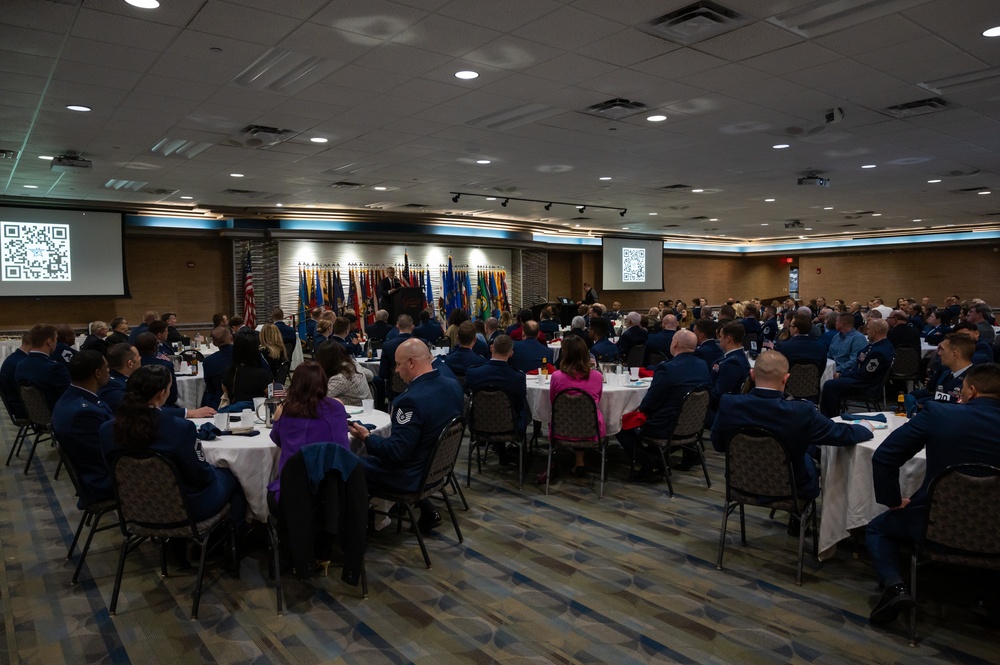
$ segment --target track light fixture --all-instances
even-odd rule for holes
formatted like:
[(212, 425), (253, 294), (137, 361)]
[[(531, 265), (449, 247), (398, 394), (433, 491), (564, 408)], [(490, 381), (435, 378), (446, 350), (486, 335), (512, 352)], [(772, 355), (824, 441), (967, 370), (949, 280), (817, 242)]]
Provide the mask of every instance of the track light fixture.
[[(553, 205), (573, 206), (581, 213), (585, 212), (587, 208), (613, 210), (618, 211), (620, 216), (624, 217), (628, 209), (613, 206), (586, 204), (581, 204), (564, 201), (554, 201), (543, 199), (533, 199), (514, 197), (504, 197), (501, 203), (501, 207), (507, 208), (510, 201), (518, 201), (538, 203), (543, 203), (545, 211), (550, 211)], [(452, 202), (457, 203), (462, 196), (471, 197), (479, 197), (484, 198), (489, 201), (497, 200), (498, 197), (487, 194), (464, 192), (449, 192), (452, 196)]]

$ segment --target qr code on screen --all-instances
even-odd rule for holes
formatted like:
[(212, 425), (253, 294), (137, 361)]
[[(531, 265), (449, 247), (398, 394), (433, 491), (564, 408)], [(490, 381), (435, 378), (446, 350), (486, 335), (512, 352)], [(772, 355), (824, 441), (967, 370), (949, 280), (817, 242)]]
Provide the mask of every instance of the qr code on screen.
[(18, 222), (0, 222), (0, 267), (3, 281), (71, 281), (70, 248), (70, 233), (68, 225)]
[(645, 248), (622, 248), (622, 282), (646, 282), (645, 269)]

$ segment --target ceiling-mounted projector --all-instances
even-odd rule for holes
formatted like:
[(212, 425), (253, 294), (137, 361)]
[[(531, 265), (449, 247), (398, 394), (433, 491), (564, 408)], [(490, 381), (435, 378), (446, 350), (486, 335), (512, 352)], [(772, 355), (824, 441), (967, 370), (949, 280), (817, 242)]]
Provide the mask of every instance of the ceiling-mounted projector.
[(84, 159), (78, 155), (64, 155), (54, 158), (50, 163), (50, 169), (55, 172), (65, 173), (73, 170), (84, 169), (91, 169), (93, 165), (92, 161)]
[(816, 176), (807, 176), (805, 177), (800, 177), (797, 181), (798, 185), (817, 185), (823, 187), (830, 187), (830, 180)]

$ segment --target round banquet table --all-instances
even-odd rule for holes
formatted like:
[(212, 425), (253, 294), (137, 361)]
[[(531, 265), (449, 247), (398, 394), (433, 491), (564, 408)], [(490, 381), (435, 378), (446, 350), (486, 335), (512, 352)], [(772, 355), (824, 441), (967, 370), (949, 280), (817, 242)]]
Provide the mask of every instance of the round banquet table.
[[(268, 515), (267, 498), (267, 485), (277, 477), (280, 449), (270, 440), (270, 430), (258, 420), (255, 429), (260, 433), (255, 436), (223, 435), (211, 441), (201, 441), (206, 460), (214, 466), (231, 469), (243, 489), (248, 503), (248, 516), (259, 521), (266, 521)], [(377, 426), (374, 433), (387, 437), (392, 429), (389, 413), (375, 410), (364, 414), (362, 407), (347, 407), (349, 418)], [(203, 423), (212, 422), (212, 418), (192, 419), (199, 428)], [(352, 438), (352, 450), (358, 453), (359, 441)]]
[(204, 395), (206, 385), (201, 370), (198, 375), (193, 375), (181, 373), (175, 374), (175, 379), (177, 386), (178, 397), (177, 406), (188, 409), (198, 409)]
[[(637, 409), (648, 390), (651, 379), (641, 380), (641, 387), (632, 387), (628, 385), (604, 384), (601, 399), (598, 406), (603, 416), (608, 437), (620, 432), (622, 415)], [(527, 376), (527, 400), (533, 419), (546, 424), (551, 421), (550, 380), (549, 376), (544, 384), (540, 384), (537, 376)], [(628, 379), (627, 375), (608, 375), (612, 381), (622, 381)]]

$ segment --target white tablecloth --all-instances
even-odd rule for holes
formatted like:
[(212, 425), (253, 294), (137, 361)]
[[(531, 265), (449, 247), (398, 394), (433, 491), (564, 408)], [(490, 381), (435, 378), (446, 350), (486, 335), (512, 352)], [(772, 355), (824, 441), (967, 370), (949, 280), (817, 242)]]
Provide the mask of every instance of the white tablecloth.
[(935, 354), (937, 350), (937, 346), (929, 344), (925, 341), (921, 339), (921, 355), (924, 359), (930, 358)]
[[(890, 412), (885, 412), (889, 429), (875, 431), (873, 440), (852, 446), (824, 446), (822, 452), (822, 501), (819, 540), (820, 560), (832, 557), (839, 541), (849, 536), (848, 530), (864, 526), (888, 508), (875, 502), (871, 462), (874, 452), (893, 430), (906, 424), (907, 419), (895, 416)], [(902, 496), (909, 497), (918, 489), (924, 478), (926, 463), (925, 451), (921, 450), (916, 456), (905, 464), (900, 471), (900, 484)]]
[[(621, 419), (623, 414), (637, 409), (648, 389), (650, 381), (644, 381), (643, 387), (633, 387), (605, 384), (603, 388), (602, 397), (598, 406), (603, 416), (608, 437), (621, 431)], [(550, 380), (543, 385), (538, 384), (538, 376), (527, 376), (527, 400), (533, 419), (547, 425), (551, 419), (551, 405), (549, 393)], [(616, 376), (612, 375), (612, 379), (628, 380), (627, 375)]]
[(175, 375), (175, 380), (177, 384), (178, 398), (177, 406), (189, 409), (194, 409), (199, 408), (206, 387), (203, 375), (199, 372), (198, 376), (182, 375)]
[[(221, 436), (214, 440), (201, 443), (207, 461), (217, 467), (230, 469), (238, 480), (246, 496), (249, 510), (247, 516), (260, 521), (266, 521), (268, 515), (267, 498), (267, 485), (277, 477), (280, 449), (270, 441), (270, 429), (257, 424), (259, 434), (253, 437), (237, 436)], [(391, 427), (390, 415), (381, 411), (350, 414), (361, 407), (348, 407), (350, 418), (376, 425), (375, 433), (385, 436), (389, 434)], [(205, 418), (192, 420), (198, 426), (213, 419)]]

